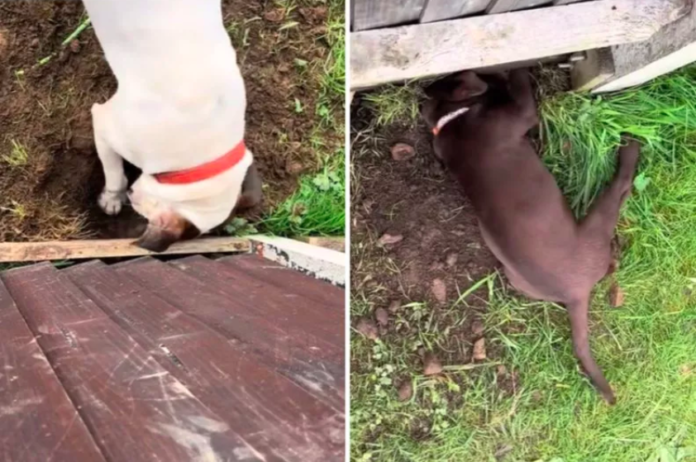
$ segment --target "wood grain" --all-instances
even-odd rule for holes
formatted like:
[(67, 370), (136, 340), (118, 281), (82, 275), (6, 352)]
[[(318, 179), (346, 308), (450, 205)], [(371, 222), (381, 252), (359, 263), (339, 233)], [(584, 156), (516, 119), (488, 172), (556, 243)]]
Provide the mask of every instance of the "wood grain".
[(327, 314), (309, 313), (302, 299), (290, 298), (281, 303), (272, 295), (272, 288), (250, 278), (235, 278), (228, 275), (224, 264), (208, 265), (216, 262), (194, 261), (199, 257), (193, 257), (185, 262), (182, 270), (153, 260), (143, 260), (118, 269), (118, 274), (125, 274), (185, 313), (201, 321), (227, 338), (259, 355), (264, 363), (272, 367), (302, 386), (316, 397), (340, 411), (344, 408), (344, 331), (343, 310), (326, 310)]
[(686, 13), (684, 0), (599, 0), (560, 7), (542, 8), (530, 11), (520, 11), (513, 14), (488, 15), (435, 23), (361, 32), (351, 34), (351, 85), (354, 90), (392, 82), (401, 81), (502, 64), (510, 62), (527, 60), (626, 43), (637, 42), (648, 39), (663, 26), (682, 16)]
[(540, 6), (551, 2), (553, 0), (493, 0), (486, 10), (488, 14), (495, 14)]
[[(64, 241), (29, 243), (0, 243), (0, 262), (23, 262), (30, 261), (34, 262), (60, 260), (96, 259), (118, 257), (130, 257), (152, 255), (153, 253), (133, 245), (134, 240), (126, 239), (118, 239), (114, 240), (96, 240)], [(177, 243), (161, 254), (173, 255), (240, 252), (248, 252), (250, 248), (248, 239), (229, 237), (221, 237), (219, 238), (204, 238)]]
[(426, 0), (402, 0), (397, 2), (384, 0), (351, 0), (352, 12), (352, 23), (354, 30), (364, 30), (406, 23), (417, 20), (420, 16)]
[(193, 460), (224, 460), (239, 451), (252, 454), (248, 460), (262, 460), (254, 455), (252, 447), (232, 431), (224, 421), (200, 402), (183, 384), (164, 369), (141, 347), (63, 275), (46, 263), (9, 271), (2, 275), (8, 289), (70, 397), (93, 434), (98, 435), (98, 443), (106, 459), (112, 462), (150, 462), (154, 460), (173, 462), (189, 462)]
[[(279, 460), (291, 462), (343, 461), (343, 412), (338, 412), (315, 398), (294, 382), (268, 368), (257, 358), (201, 322), (181, 311), (136, 283), (102, 264), (91, 263), (66, 270), (70, 278), (161, 364), (203, 403), (212, 410), (237, 434), (254, 448), (254, 453), (266, 460)], [(220, 304), (208, 305), (205, 300), (199, 299), (200, 309), (218, 312), (222, 317), (231, 315)], [(126, 267), (132, 269), (138, 265)]]
[(460, 17), (485, 11), (492, 0), (428, 0), (420, 19), (422, 23), (431, 22)]
[[(343, 312), (345, 304), (345, 291), (342, 289), (327, 282), (313, 279), (295, 270), (255, 255), (240, 255), (232, 257), (227, 257), (217, 260), (238, 271), (242, 275), (249, 276), (274, 286), (288, 293), (315, 301), (339, 312)], [(332, 321), (338, 321), (335, 316)]]
[(4, 285), (0, 283), (0, 387), (0, 460), (29, 462), (64, 461), (106, 462), (82, 419), (73, 405)]

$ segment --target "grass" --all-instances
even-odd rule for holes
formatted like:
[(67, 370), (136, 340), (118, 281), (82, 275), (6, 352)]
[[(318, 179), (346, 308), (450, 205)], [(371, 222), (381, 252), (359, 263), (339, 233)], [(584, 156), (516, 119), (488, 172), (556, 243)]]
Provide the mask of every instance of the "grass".
[(26, 166), (29, 161), (29, 156), (28, 151), (25, 145), (18, 141), (13, 139), (14, 140), (10, 140), (11, 149), (10, 149), (9, 153), (2, 156), (2, 161), (11, 167), (15, 168), (20, 167)]
[[(439, 379), (422, 377), (414, 348), (426, 337), (436, 351), (449, 326), (441, 322), (442, 312), (416, 302), (393, 322), (409, 324), (408, 334), (370, 341), (355, 333), (352, 337), (352, 460), (357, 461), (492, 461), (597, 462), (683, 462), (696, 461), (696, 232), (696, 98), (696, 68), (692, 67), (633, 90), (602, 97), (564, 93), (541, 103), (543, 156), (576, 212), (581, 216), (615, 171), (615, 152), (624, 131), (643, 142), (642, 158), (633, 194), (623, 211), (617, 231), (625, 244), (616, 278), (626, 295), (625, 306), (614, 310), (607, 305), (608, 282), (598, 285), (592, 309), (593, 352), (619, 397), (616, 407), (607, 407), (577, 371), (571, 348), (565, 310), (553, 304), (530, 302), (504, 290), (496, 273), (480, 282), (487, 290), (486, 336), (488, 348), (508, 372), (493, 365), (472, 370), (454, 368)], [(375, 308), (369, 296), (354, 292), (353, 315), (364, 315)], [(398, 402), (395, 387), (406, 379), (415, 383), (415, 395), (406, 402)], [(451, 316), (453, 324), (466, 311), (460, 307)]]
[(398, 122), (410, 124), (414, 124), (417, 120), (419, 116), (419, 98), (421, 94), (420, 86), (413, 84), (408, 84), (404, 85), (388, 85), (376, 92), (369, 93), (365, 98), (366, 105), (376, 114), (375, 127), (383, 127)]
[(327, 163), (321, 171), (315, 174), (303, 176), (300, 180), (298, 190), (270, 213), (258, 226), (265, 231), (277, 235), (301, 236), (316, 235), (334, 236), (343, 234), (345, 225), (345, 191), (344, 154), (342, 150), (335, 153), (335, 157)]

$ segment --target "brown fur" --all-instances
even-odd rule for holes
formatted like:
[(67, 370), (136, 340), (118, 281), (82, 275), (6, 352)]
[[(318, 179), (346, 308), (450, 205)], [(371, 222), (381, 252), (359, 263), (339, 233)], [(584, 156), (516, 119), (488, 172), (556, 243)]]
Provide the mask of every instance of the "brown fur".
[(583, 220), (576, 221), (553, 177), (543, 164), (526, 136), (527, 132), (538, 124), (537, 111), (527, 70), (513, 70), (507, 80), (502, 74), (481, 78), (472, 72), (467, 71), (433, 84), (425, 91), (431, 99), (424, 104), (423, 115), (432, 127), (443, 116), (465, 106), (471, 108), (468, 112), (447, 124), (434, 141), (435, 152), (461, 184), (475, 209), (484, 240), (503, 265), (509, 281), (517, 289), (531, 298), (563, 303), (569, 312), (574, 352), (592, 382), (609, 404), (615, 403), (614, 393), (592, 356), (589, 343), (588, 312), (592, 287), (606, 275), (612, 263), (611, 244), (620, 208), (630, 193), (632, 182), (639, 156), (639, 144), (630, 140), (619, 152), (620, 165), (616, 177)]

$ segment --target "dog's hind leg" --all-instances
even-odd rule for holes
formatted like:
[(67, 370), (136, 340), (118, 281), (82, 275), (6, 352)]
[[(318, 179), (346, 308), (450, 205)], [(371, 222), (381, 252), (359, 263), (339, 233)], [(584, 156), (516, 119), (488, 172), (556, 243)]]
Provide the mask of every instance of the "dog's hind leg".
[(588, 242), (599, 242), (607, 247), (610, 254), (611, 242), (613, 238), (621, 207), (629, 195), (632, 187), (633, 180), (639, 157), (640, 146), (636, 140), (629, 140), (627, 144), (619, 149), (619, 168), (615, 177), (610, 185), (595, 202), (587, 215), (580, 225), (581, 237)]
[(123, 205), (126, 200), (126, 191), (128, 184), (124, 169), (123, 159), (110, 145), (105, 134), (104, 121), (104, 113), (105, 107), (95, 103), (92, 107), (92, 112), (95, 146), (103, 168), (105, 179), (105, 186), (98, 200), (99, 205), (104, 212), (109, 215), (117, 215), (121, 210)]

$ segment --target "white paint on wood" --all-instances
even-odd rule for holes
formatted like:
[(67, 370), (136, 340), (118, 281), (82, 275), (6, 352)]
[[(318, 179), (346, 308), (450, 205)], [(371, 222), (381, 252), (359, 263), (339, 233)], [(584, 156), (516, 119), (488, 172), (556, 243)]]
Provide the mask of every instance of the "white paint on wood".
[[(0, 243), (0, 263), (16, 262), (70, 260), (146, 256), (155, 254), (134, 245), (134, 241), (130, 239), (116, 239), (114, 240), (99, 240), (65, 241), (25, 243)], [(245, 252), (250, 251), (250, 243), (248, 239), (231, 237), (210, 237), (175, 243), (169, 249), (161, 254), (174, 255)]]
[(312, 245), (292, 239), (264, 236), (250, 236), (253, 251), (272, 261), (279, 263), (292, 269), (298, 270), (312, 276), (345, 288), (346, 278), (346, 254), (329, 249)]
[(647, 40), (662, 27), (684, 15), (686, 0), (599, 0), (591, 2), (583, 2), (562, 7), (553, 7), (519, 12), (480, 16), (441, 22), (353, 33), (350, 39), (351, 88), (355, 90), (387, 83), (434, 76), (458, 71), (534, 59), (592, 49)]
[(482, 12), (486, 10), (486, 7), (490, 4), (492, 0), (428, 0), (426, 4), (420, 19), (422, 23), (431, 22), (460, 17)]
[(615, 69), (614, 77), (604, 84), (596, 87), (593, 92), (605, 92), (616, 91), (645, 83), (650, 80), (696, 61), (696, 8), (692, 8), (689, 14), (679, 20), (667, 25), (645, 42), (616, 46), (612, 47), (612, 53)]
[(398, 1), (378, 0), (351, 0), (353, 29), (357, 31), (402, 24), (418, 20), (420, 17), (426, 0), (402, 0)]

